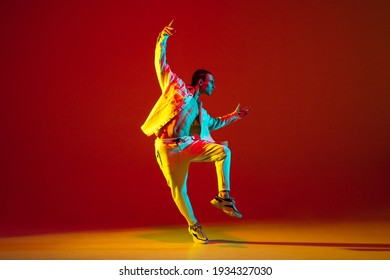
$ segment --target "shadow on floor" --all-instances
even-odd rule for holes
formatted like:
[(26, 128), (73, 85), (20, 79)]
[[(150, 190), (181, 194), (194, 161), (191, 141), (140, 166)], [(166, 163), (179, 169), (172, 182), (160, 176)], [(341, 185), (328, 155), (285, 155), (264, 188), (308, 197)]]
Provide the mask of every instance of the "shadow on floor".
[(256, 245), (260, 245), (264, 246), (268, 245), (273, 246), (296, 246), (319, 247), (330, 247), (343, 248), (347, 250), (368, 251), (390, 251), (390, 244), (383, 244), (361, 243), (326, 243), (318, 242), (277, 242), (255, 241), (247, 241), (225, 240), (209, 240), (209, 245), (216, 244), (233, 244)]

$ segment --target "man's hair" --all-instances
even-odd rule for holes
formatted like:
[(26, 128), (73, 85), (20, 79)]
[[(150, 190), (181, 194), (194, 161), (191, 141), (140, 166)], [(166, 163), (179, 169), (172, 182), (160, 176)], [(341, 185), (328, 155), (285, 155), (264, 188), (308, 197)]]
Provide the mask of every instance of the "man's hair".
[(202, 69), (199, 69), (195, 71), (192, 77), (191, 86), (194, 87), (197, 85), (199, 80), (202, 79), (204, 81), (206, 79), (206, 75), (208, 74), (212, 75), (212, 73), (210, 71)]

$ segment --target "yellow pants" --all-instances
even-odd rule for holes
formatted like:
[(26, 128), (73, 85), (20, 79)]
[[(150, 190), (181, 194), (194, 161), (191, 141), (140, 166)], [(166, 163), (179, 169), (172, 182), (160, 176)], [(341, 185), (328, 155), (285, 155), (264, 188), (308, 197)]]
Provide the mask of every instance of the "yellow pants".
[(155, 145), (156, 159), (164, 175), (168, 185), (171, 189), (172, 196), (179, 210), (190, 226), (197, 223), (187, 192), (187, 183), (189, 164), (192, 162), (215, 162), (218, 184), (218, 191), (230, 191), (230, 168), (231, 156), (230, 149), (225, 145), (187, 137), (186, 142), (172, 142), (156, 138)]

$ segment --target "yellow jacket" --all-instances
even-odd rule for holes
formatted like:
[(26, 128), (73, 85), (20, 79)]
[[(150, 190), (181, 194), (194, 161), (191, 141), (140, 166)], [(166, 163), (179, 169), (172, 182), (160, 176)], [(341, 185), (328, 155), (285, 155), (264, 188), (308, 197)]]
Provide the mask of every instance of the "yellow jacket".
[[(195, 89), (186, 85), (176, 74), (172, 72), (166, 60), (166, 48), (168, 36), (165, 36), (160, 34), (157, 41), (155, 52), (155, 69), (162, 92), (162, 94), (152, 109), (143, 125), (141, 127), (142, 131), (148, 136), (154, 134), (158, 134), (159, 130), (178, 114), (195, 95)], [(234, 113), (229, 114), (222, 117), (214, 118), (211, 117), (204, 108), (201, 108), (199, 116), (200, 126), (190, 130), (198, 133), (201, 139), (206, 140), (213, 141), (210, 134), (210, 131), (218, 129), (227, 125), (239, 119), (239, 117)]]

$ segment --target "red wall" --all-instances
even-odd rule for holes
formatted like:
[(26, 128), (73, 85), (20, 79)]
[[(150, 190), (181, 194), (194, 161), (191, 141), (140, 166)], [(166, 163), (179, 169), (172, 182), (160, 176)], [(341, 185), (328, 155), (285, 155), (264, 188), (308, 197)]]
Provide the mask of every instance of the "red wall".
[[(4, 233), (51, 230), (125, 227), (185, 223), (171, 200), (169, 190), (154, 158), (153, 137), (149, 138), (142, 134), (140, 127), (160, 93), (153, 66), (154, 46), (157, 35), (164, 25), (175, 19), (176, 35), (168, 42), (168, 61), (174, 70), (187, 82), (196, 68), (210, 69), (214, 74), (217, 88), (212, 97), (203, 97), (203, 103), (211, 115), (218, 116), (232, 111), (238, 103), (252, 106), (251, 116), (216, 133), (214, 139), (228, 140), (233, 154), (232, 171), (232, 192), (245, 219), (298, 219), (381, 218), (389, 217), (390, 118), (389, 77), (390, 48), (388, 32), (390, 26), (387, 1), (212, 1), (200, 3), (173, 0), (157, 4), (153, 1), (68, 1), (61, 3), (54, 1), (2, 1), (0, 5), (1, 107), (2, 130), (1, 134), (0, 231)], [(210, 206), (209, 201), (216, 194), (216, 179), (213, 164), (192, 164), (188, 186), (196, 215), (201, 222), (222, 222), (231, 220)]]

